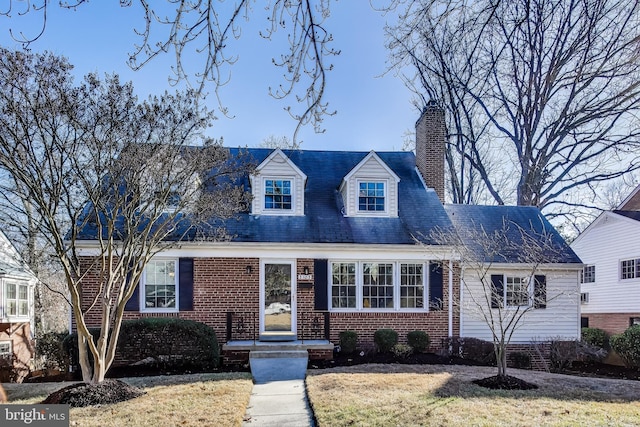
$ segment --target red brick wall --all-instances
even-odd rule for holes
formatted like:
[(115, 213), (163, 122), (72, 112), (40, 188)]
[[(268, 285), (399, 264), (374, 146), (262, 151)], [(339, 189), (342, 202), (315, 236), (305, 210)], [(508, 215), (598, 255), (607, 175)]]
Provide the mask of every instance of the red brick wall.
[(630, 318), (635, 317), (640, 317), (640, 312), (633, 313), (598, 313), (582, 314), (582, 317), (587, 317), (589, 320), (589, 327), (594, 328), (602, 329), (610, 335), (623, 333), (630, 325)]
[[(135, 319), (143, 317), (176, 317), (198, 321), (206, 324), (214, 329), (221, 345), (226, 341), (226, 316), (228, 311), (259, 312), (259, 258), (194, 258), (194, 310), (167, 314), (126, 311), (123, 319)], [(394, 328), (399, 334), (401, 342), (406, 342), (406, 333), (415, 330), (425, 330), (431, 337), (431, 347), (434, 351), (440, 347), (441, 338), (448, 336), (448, 270), (445, 262), (443, 282), (445, 303), (443, 311), (433, 311), (426, 313), (330, 313), (331, 331), (330, 339), (334, 343), (339, 343), (339, 332), (346, 330), (357, 330), (360, 344), (373, 345), (373, 334), (379, 328)], [(297, 313), (298, 333), (301, 337), (303, 325), (308, 329), (310, 320), (315, 315), (321, 313), (314, 310), (314, 288), (302, 280), (298, 285), (297, 294)], [(88, 297), (97, 291), (99, 280), (96, 273), (89, 272), (83, 282), (83, 290), (85, 297), (84, 308), (88, 307)], [(99, 326), (100, 306), (95, 306), (86, 315), (89, 326)], [(305, 266), (313, 274), (314, 263), (312, 259), (297, 259), (297, 274), (303, 274)], [(454, 296), (459, 296), (459, 267), (454, 265)], [(454, 312), (453, 335), (459, 335), (459, 314)], [(252, 266), (252, 272), (247, 274), (247, 266)]]

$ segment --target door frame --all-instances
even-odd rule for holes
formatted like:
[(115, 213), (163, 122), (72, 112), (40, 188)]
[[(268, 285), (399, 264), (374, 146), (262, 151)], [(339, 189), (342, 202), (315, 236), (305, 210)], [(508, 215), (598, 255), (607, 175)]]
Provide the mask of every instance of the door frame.
[[(288, 258), (267, 258), (260, 260), (259, 313), (259, 332), (260, 340), (275, 340), (284, 341), (297, 339), (297, 260)], [(265, 331), (265, 264), (275, 264), (290, 265), (291, 269), (291, 331)]]

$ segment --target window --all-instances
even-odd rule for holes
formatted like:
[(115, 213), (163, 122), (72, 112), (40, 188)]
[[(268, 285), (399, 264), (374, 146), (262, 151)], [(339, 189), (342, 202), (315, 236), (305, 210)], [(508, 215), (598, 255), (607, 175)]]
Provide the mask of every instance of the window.
[(630, 317), (630, 322), (629, 326), (632, 327), (630, 326), (640, 325), (640, 317)]
[(423, 264), (401, 264), (400, 271), (400, 308), (424, 308), (424, 289), (423, 268)]
[(23, 285), (9, 281), (6, 285), (6, 316), (29, 317), (29, 292), (28, 285)]
[(640, 259), (636, 258), (637, 259), (630, 259), (621, 261), (620, 266), (620, 275), (621, 279), (631, 279), (640, 277)]
[(585, 304), (589, 302), (589, 293), (585, 292), (584, 292), (580, 294), (580, 298), (581, 304)]
[(332, 263), (332, 308), (356, 308), (356, 263)]
[(275, 179), (265, 179), (265, 209), (286, 210), (292, 210), (291, 184), (291, 180)]
[(529, 279), (520, 277), (506, 277), (506, 307), (526, 306), (529, 306)]
[(148, 310), (157, 311), (174, 311), (177, 309), (176, 302), (177, 276), (176, 271), (176, 260), (152, 260), (146, 265), (144, 273), (144, 308)]
[(581, 317), (581, 328), (588, 328), (589, 326), (589, 318), (587, 317)]
[(8, 356), (12, 355), (12, 342), (10, 341), (0, 341), (0, 356)]
[(363, 263), (363, 308), (394, 308), (394, 303), (393, 292), (394, 288), (393, 277), (393, 264), (373, 263)]
[(588, 265), (583, 268), (583, 269), (580, 274), (580, 283), (594, 283), (595, 281), (595, 266), (593, 265)]
[(385, 195), (384, 182), (359, 182), (359, 197), (358, 201), (359, 211), (364, 212), (385, 212)]
[[(375, 310), (427, 310), (428, 304), (424, 301), (427, 297), (427, 281), (426, 274), (428, 270), (424, 263), (416, 263), (380, 261), (375, 262), (365, 261), (361, 262), (331, 262), (331, 271), (332, 277), (329, 281), (330, 288), (330, 309)], [(433, 279), (432, 284), (441, 286), (441, 281)]]

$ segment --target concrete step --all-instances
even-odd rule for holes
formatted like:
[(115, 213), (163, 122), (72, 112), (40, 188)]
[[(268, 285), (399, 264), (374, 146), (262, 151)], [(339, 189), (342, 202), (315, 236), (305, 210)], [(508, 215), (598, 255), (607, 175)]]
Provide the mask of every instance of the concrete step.
[(254, 379), (254, 383), (259, 384), (275, 381), (284, 381), (300, 379), (304, 379), (306, 375), (306, 371), (308, 363), (308, 351), (292, 350), (261, 350), (259, 351), (250, 351), (249, 356), (250, 368)]

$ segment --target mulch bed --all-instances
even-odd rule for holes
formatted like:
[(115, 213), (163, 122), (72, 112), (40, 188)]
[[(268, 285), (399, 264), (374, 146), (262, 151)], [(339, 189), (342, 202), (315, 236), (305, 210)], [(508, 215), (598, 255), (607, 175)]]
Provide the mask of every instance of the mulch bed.
[(506, 375), (498, 375), (490, 377), (471, 381), (475, 384), (487, 388), (492, 389), (515, 390), (525, 390), (538, 389), (537, 385), (528, 382), (512, 376)]
[(107, 379), (100, 383), (94, 384), (81, 383), (68, 386), (53, 393), (40, 403), (45, 404), (68, 404), (72, 407), (81, 407), (116, 403), (132, 399), (147, 393), (142, 390), (115, 379)]

